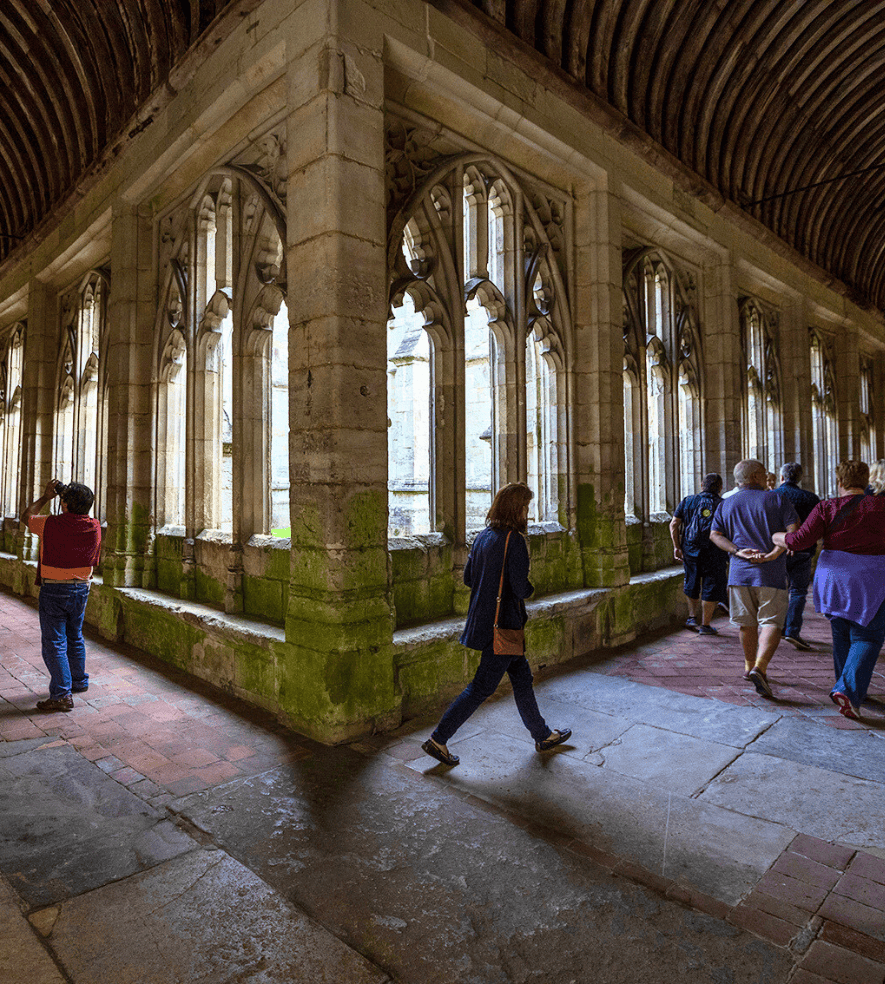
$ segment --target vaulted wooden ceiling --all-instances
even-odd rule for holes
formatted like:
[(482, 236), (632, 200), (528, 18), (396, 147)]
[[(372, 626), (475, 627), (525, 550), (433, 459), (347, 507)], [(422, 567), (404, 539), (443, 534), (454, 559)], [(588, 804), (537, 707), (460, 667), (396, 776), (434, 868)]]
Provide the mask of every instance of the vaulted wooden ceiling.
[[(539, 52), (559, 78), (603, 101), (629, 125), (645, 133), (707, 183), (844, 284), (858, 301), (885, 309), (885, 0), (428, 0), (446, 12), (470, 10), (472, 25), (502, 30)], [(2, 0), (0, 7), (0, 260), (76, 190), (143, 121), (137, 111), (166, 86), (184, 55), (210, 36), (222, 10), (258, 7), (260, 0)]]
[(885, 309), (885, 0), (429, 0), (441, 9), (468, 4), (536, 50), (576, 85), (585, 88), (675, 156), (679, 161), (805, 256), (846, 285), (854, 299)]
[(0, 5), (0, 259), (28, 235), (53, 208), (66, 199), (89, 170), (97, 165), (110, 146), (144, 123), (135, 117), (139, 108), (167, 82), (171, 70), (232, 0), (1, 0)]

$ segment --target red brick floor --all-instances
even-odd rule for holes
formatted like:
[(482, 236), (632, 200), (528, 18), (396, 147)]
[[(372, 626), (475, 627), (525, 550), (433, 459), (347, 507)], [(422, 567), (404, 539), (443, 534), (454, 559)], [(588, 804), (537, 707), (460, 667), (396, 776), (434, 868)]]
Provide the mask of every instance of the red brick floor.
[(744, 661), (737, 628), (722, 614), (712, 622), (719, 636), (700, 636), (688, 628), (625, 645), (594, 665), (594, 670), (690, 695), (712, 698), (733, 704), (766, 707), (817, 719), (830, 726), (842, 729), (872, 728), (885, 731), (885, 661), (881, 657), (873, 678), (868, 699), (862, 707), (862, 723), (844, 718), (828, 697), (834, 682), (830, 627), (826, 619), (812, 611), (809, 603), (805, 615), (802, 637), (814, 647), (811, 651), (798, 651), (790, 644), (782, 640), (768, 669), (768, 678), (777, 700), (772, 701), (759, 696), (752, 685), (743, 679)]
[(87, 638), (87, 669), (91, 677), (88, 692), (74, 696), (75, 712), (42, 714), (35, 709), (36, 701), (48, 695), (48, 676), (41, 656), (40, 633), (35, 604), (0, 592), (0, 740), (57, 737), (78, 749), (82, 755), (154, 806), (162, 806), (179, 796), (202, 790), (241, 775), (251, 775), (309, 755), (313, 743), (281, 728), (269, 714), (250, 707), (143, 653), (91, 636)]

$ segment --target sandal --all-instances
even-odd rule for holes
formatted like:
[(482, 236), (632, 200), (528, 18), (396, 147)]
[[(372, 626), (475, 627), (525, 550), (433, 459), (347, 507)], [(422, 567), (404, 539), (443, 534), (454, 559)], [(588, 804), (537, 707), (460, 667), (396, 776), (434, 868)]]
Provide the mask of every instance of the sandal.
[(431, 738), (423, 743), (421, 747), (423, 751), (443, 764), (449, 766), (454, 766), (458, 765), (460, 761), (459, 757), (449, 752), (445, 745), (441, 745)]

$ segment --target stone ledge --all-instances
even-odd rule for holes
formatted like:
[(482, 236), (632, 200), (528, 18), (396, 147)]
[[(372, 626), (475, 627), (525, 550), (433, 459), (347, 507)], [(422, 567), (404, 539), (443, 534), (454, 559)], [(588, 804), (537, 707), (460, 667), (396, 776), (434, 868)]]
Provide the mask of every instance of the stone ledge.
[(244, 617), (221, 612), (207, 605), (195, 602), (185, 601), (144, 589), (132, 588), (115, 588), (110, 590), (122, 597), (182, 618), (187, 622), (218, 630), (252, 644), (265, 639), (270, 639), (281, 643), (285, 643), (285, 632), (283, 628), (251, 620)]

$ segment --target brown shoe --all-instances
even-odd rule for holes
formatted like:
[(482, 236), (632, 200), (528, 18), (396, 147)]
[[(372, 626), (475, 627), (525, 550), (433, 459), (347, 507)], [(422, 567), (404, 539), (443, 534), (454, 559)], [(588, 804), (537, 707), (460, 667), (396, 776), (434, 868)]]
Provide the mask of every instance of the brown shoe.
[(52, 712), (59, 711), (68, 712), (74, 710), (74, 704), (72, 694), (67, 694), (59, 698), (50, 698), (40, 701), (36, 705), (36, 709), (43, 712)]

